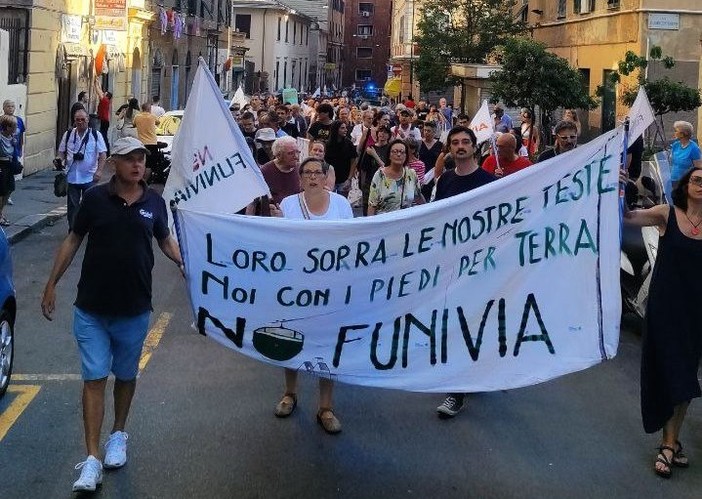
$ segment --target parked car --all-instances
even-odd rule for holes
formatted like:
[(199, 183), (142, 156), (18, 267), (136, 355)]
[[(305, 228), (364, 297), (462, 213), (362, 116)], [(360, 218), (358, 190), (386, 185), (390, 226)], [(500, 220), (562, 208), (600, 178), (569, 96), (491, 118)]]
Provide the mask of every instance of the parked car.
[(16, 311), (16, 304), (15, 289), (13, 281), (12, 266), (9, 244), (4, 231), (0, 230), (0, 353), (0, 399), (5, 393), (9, 385), (12, 372), (14, 356), (14, 336)]
[(183, 110), (167, 111), (160, 119), (156, 132), (157, 136), (157, 141), (167, 144), (161, 151), (166, 157), (170, 157), (170, 155), (173, 139), (180, 125), (184, 114)]

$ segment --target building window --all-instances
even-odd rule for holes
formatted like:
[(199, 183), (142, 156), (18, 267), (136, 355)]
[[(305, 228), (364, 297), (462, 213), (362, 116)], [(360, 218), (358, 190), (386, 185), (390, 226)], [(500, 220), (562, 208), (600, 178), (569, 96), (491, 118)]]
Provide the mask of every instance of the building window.
[(359, 59), (367, 59), (372, 58), (373, 54), (373, 51), (371, 47), (358, 47), (357, 49), (357, 53), (356, 57)]
[(235, 29), (240, 32), (245, 33), (247, 39), (250, 39), (251, 18), (251, 14), (237, 14), (235, 18)]
[(307, 27), (306, 30), (305, 40), (305, 44), (306, 46), (309, 45), (309, 27)]
[(595, 11), (595, 4), (596, 0), (574, 0), (574, 13), (586, 14)]
[(371, 36), (373, 33), (373, 26), (371, 25), (358, 25), (357, 30), (357, 34), (361, 36)]
[(277, 41), (280, 41), (281, 39), (281, 30), (282, 18), (280, 17), (278, 17), (277, 30)]
[(297, 22), (294, 22), (293, 25), (293, 44), (295, 44), (297, 40)]
[(608, 10), (609, 9), (616, 9), (620, 7), (620, 1), (618, 0), (608, 0), (607, 3)]
[(370, 81), (372, 78), (372, 73), (370, 69), (357, 69), (355, 73), (356, 77), (356, 81)]
[(558, 0), (558, 5), (557, 18), (561, 19), (566, 17), (566, 10), (567, 0)]
[(288, 43), (289, 41), (289, 20), (286, 20), (285, 25), (285, 43)]
[(276, 62), (275, 77), (276, 85), (275, 83), (275, 87), (276, 91), (279, 87), (280, 89), (279, 82), (279, 78), (280, 62), (278, 59)]
[[(374, 7), (373, 3), (364, 2), (360, 2), (362, 3), (359, 3), (359, 12), (362, 16), (367, 17), (371, 15), (374, 11)], [(363, 14), (367, 12), (367, 15)]]

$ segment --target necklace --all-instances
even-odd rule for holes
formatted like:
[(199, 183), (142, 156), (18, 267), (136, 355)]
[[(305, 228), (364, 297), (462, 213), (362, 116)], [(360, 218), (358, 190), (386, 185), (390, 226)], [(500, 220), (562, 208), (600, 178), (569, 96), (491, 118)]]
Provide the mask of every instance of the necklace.
[(698, 228), (702, 223), (702, 219), (696, 224), (694, 224), (690, 218), (688, 216), (686, 212), (684, 212), (685, 216), (692, 226), (692, 228), (690, 232), (693, 236), (696, 236), (700, 234), (700, 230)]

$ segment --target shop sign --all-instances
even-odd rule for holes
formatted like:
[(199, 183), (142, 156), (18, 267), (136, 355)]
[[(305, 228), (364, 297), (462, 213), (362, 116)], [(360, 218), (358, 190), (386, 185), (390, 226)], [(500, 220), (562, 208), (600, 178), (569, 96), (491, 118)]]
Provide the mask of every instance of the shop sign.
[(95, 0), (95, 29), (104, 30), (116, 30), (123, 31), (127, 29), (126, 4), (126, 0)]
[(101, 33), (101, 39), (103, 44), (110, 45), (117, 45), (117, 35), (116, 31), (112, 30), (103, 30)]
[(75, 15), (67, 15), (63, 14), (61, 18), (62, 27), (61, 32), (61, 43), (81, 43), (82, 24), (82, 20), (81, 16)]

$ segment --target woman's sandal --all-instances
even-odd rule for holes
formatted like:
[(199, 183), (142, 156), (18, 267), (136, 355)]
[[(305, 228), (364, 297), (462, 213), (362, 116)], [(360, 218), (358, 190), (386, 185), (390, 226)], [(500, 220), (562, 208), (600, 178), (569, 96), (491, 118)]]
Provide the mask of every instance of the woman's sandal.
[(296, 408), (297, 404), (297, 398), (295, 393), (285, 393), (281, 400), (278, 403), (275, 408), (275, 416), (280, 418), (284, 418), (290, 416)]
[(341, 432), (341, 424), (334, 414), (333, 410), (330, 408), (320, 408), (318, 412), (316, 417), (317, 421), (327, 434), (336, 434)]
[(673, 455), (672, 462), (673, 466), (681, 468), (689, 468), (689, 461), (687, 457), (683, 452), (683, 447), (680, 441), (676, 441), (676, 446), (677, 450), (675, 450)]
[[(670, 461), (675, 454), (675, 450), (671, 447), (662, 445), (658, 449), (658, 454), (654, 466), (654, 470), (657, 475), (663, 478), (670, 478), (672, 473), (671, 466), (674, 464)], [(671, 459), (667, 457), (664, 452), (666, 450), (671, 452), (671, 453)], [(664, 468), (660, 468), (655, 465), (659, 463), (664, 464)]]

